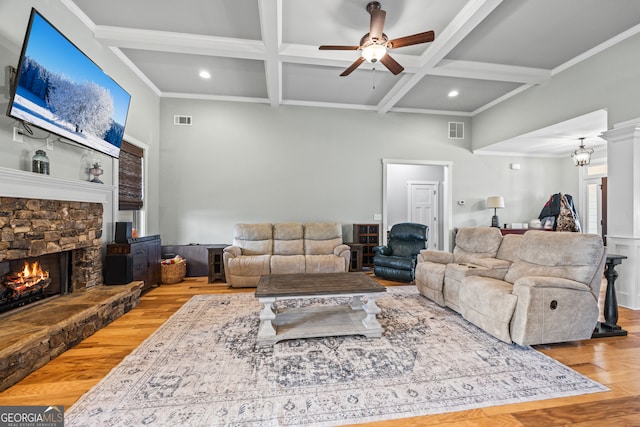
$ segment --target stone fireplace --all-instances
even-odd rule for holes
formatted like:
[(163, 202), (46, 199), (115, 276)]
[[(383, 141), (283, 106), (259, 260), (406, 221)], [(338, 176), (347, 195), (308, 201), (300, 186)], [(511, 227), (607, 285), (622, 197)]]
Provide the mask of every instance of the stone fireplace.
[(38, 257), (44, 255), (69, 251), (71, 255), (71, 267), (70, 286), (72, 291), (102, 284), (102, 244), (103, 206), (99, 203), (0, 197), (0, 262)]
[(50, 268), (52, 274), (60, 276), (59, 289), (56, 293), (57, 298), (37, 298), (39, 303), (23, 305), (21, 300), (14, 309), (0, 315), (3, 328), (0, 328), (0, 391), (5, 389), (133, 308), (138, 304), (143, 282), (117, 286), (103, 286), (103, 238), (112, 233), (117, 199), (117, 187), (74, 180), (68, 180), (16, 170), (0, 168), (0, 279), (13, 279), (20, 265), (38, 260)]

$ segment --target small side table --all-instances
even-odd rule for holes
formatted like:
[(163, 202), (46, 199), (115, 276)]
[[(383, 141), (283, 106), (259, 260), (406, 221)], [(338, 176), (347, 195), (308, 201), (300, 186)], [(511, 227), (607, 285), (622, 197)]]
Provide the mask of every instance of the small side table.
[(604, 274), (607, 280), (607, 287), (605, 292), (604, 313), (605, 322), (598, 322), (591, 338), (619, 336), (625, 336), (629, 333), (617, 325), (618, 315), (618, 308), (615, 290), (615, 281), (618, 276), (615, 266), (621, 264), (623, 260), (628, 256), (611, 254), (606, 256), (606, 264)]
[(349, 271), (354, 272), (361, 272), (363, 269), (363, 249), (364, 245), (359, 243), (344, 243), (349, 246), (351, 250), (351, 260), (349, 268)]
[(208, 283), (212, 283), (216, 280), (226, 281), (224, 269), (223, 256), (223, 249), (228, 246), (231, 246), (228, 244), (215, 244), (211, 245), (208, 245), (207, 249), (208, 251)]

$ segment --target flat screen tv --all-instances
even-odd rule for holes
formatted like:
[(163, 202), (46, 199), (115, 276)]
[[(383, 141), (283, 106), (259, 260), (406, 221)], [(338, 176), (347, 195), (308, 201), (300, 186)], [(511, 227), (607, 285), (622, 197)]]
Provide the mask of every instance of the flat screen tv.
[(130, 95), (79, 49), (36, 10), (32, 9), (11, 94), (7, 115), (75, 142), (117, 158), (119, 154), (130, 102)]

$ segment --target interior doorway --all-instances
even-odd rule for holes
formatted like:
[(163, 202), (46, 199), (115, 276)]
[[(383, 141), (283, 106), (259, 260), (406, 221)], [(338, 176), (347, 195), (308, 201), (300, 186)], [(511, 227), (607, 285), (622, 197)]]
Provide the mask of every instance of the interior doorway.
[[(451, 218), (451, 176), (452, 162), (446, 162), (422, 160), (399, 160), (383, 159), (383, 206), (382, 243), (387, 244), (387, 234), (392, 225), (397, 223), (411, 221), (411, 205), (412, 206), (410, 185), (417, 183), (428, 184), (436, 188), (435, 199), (429, 202), (435, 210), (431, 211), (432, 219), (429, 232), (429, 248), (442, 250), (449, 249), (449, 242)], [(424, 199), (426, 192), (419, 196)], [(416, 201), (421, 203), (426, 200)]]
[(439, 240), (438, 218), (439, 214), (438, 204), (439, 198), (439, 182), (435, 181), (407, 181), (407, 188), (408, 192), (407, 196), (409, 204), (408, 207), (408, 216), (407, 221), (426, 225), (429, 227), (428, 246), (429, 249), (437, 249)]
[(590, 164), (584, 169), (581, 184), (581, 193), (582, 229), (584, 233), (595, 234), (601, 235), (606, 245), (607, 223), (607, 164), (601, 161)]

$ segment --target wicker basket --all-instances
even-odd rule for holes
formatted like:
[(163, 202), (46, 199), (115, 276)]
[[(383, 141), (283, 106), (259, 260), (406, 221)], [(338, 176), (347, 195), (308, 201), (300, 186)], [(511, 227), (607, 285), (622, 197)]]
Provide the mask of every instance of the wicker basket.
[(186, 274), (186, 260), (182, 260), (178, 262), (173, 264), (161, 264), (161, 280), (162, 284), (176, 284), (182, 282)]

